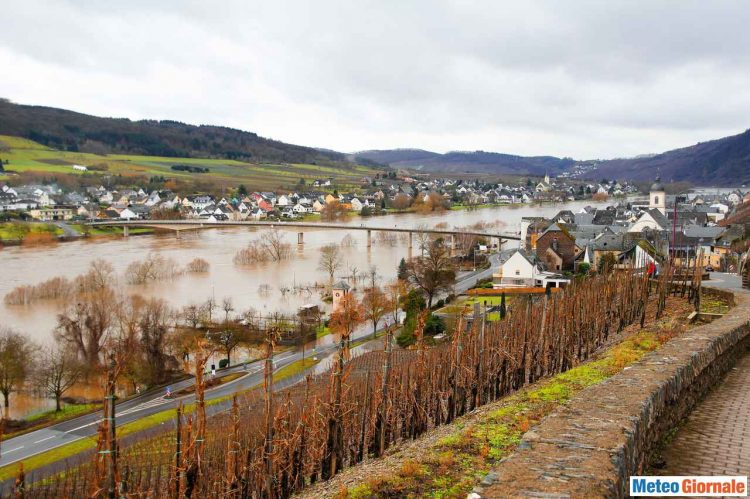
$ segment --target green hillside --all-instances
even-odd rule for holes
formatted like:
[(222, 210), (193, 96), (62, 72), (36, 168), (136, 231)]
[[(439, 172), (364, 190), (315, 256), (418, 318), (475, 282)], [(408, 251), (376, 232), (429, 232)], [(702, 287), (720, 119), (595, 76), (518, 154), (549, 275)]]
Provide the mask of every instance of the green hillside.
[[(0, 159), (9, 162), (4, 165), (7, 172), (38, 172), (81, 175), (119, 174), (125, 176), (159, 176), (184, 180), (209, 180), (231, 185), (243, 184), (252, 189), (269, 189), (297, 184), (302, 177), (308, 184), (315, 179), (332, 177), (338, 187), (360, 186), (363, 176), (373, 176), (383, 169), (347, 163), (324, 165), (272, 162), (253, 163), (228, 159), (213, 159), (116, 154), (98, 154), (57, 150), (21, 137), (0, 135)], [(174, 165), (185, 165), (206, 168), (209, 172), (199, 173), (173, 170)], [(88, 168), (88, 173), (73, 170), (73, 165), (82, 165)]]

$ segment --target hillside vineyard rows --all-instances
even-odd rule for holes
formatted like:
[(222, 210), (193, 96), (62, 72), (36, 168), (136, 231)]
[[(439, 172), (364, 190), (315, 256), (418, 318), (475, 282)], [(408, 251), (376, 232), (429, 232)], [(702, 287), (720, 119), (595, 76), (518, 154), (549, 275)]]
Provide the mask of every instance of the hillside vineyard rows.
[[(27, 488), (25, 497), (72, 497), (95, 493), (107, 487), (107, 470), (113, 468), (117, 489), (124, 493), (157, 497), (287, 497), (313, 483), (324, 480), (370, 456), (380, 456), (393, 444), (414, 438), (439, 425), (447, 424), (474, 408), (496, 400), (538, 379), (565, 371), (585, 361), (627, 325), (645, 321), (647, 303), (656, 307), (658, 317), (663, 311), (672, 276), (672, 268), (666, 268), (657, 281), (635, 273), (612, 273), (574, 283), (563, 292), (533, 300), (519, 300), (503, 322), (458, 324), (450, 342), (426, 349), (419, 323), (416, 350), (392, 350), (387, 340), (386, 349), (351, 358), (345, 337), (330, 371), (277, 391), (273, 389), (271, 361), (266, 361), (266, 387), (235, 397), (230, 410), (207, 420), (202, 400), (201, 378), (197, 389), (198, 404), (177, 414), (175, 427), (121, 449), (107, 438), (107, 428), (101, 430), (98, 452), (87, 462)], [(271, 354), (274, 346), (270, 335), (266, 353)]]

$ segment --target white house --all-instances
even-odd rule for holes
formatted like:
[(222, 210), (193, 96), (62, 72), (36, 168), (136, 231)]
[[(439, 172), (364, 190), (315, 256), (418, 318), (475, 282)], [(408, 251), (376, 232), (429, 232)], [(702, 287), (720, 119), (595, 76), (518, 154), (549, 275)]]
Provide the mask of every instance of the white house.
[(292, 209), (294, 213), (300, 214), (311, 213), (313, 212), (313, 208), (311, 205), (298, 202)]
[(647, 228), (658, 231), (666, 230), (669, 226), (669, 221), (658, 208), (654, 208), (645, 212), (628, 228), (628, 232), (635, 233), (639, 233)]
[(497, 289), (511, 287), (534, 287), (537, 279), (541, 277), (542, 273), (541, 269), (537, 264), (532, 262), (531, 257), (523, 250), (518, 249), (501, 265), (496, 274), (493, 274), (493, 288)]
[(362, 203), (358, 198), (354, 197), (355, 198), (352, 198), (350, 204), (351, 202), (352, 209), (357, 212), (361, 212), (363, 207)]
[(120, 212), (119, 217), (121, 219), (126, 220), (137, 219), (138, 215), (129, 208), (125, 208)]

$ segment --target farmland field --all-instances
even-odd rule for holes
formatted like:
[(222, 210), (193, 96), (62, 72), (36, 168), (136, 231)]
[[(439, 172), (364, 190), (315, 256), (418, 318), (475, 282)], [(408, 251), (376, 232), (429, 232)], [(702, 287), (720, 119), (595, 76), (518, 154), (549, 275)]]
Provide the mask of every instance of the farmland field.
[[(208, 180), (227, 185), (244, 184), (251, 189), (274, 189), (280, 187), (291, 187), (303, 179), (309, 184), (316, 179), (332, 177), (336, 188), (349, 189), (362, 185), (362, 177), (375, 175), (379, 170), (367, 166), (343, 164), (335, 165), (250, 163), (226, 159), (187, 158), (110, 154), (97, 154), (55, 150), (23, 138), (0, 135), (0, 158), (9, 162), (4, 168), (9, 171), (20, 172), (32, 171), (37, 172), (91, 175), (107, 173), (111, 174), (157, 176), (182, 180)], [(186, 165), (207, 168), (208, 173), (196, 173), (172, 170), (173, 165)], [(72, 165), (82, 165), (89, 168), (89, 172), (74, 171)]]

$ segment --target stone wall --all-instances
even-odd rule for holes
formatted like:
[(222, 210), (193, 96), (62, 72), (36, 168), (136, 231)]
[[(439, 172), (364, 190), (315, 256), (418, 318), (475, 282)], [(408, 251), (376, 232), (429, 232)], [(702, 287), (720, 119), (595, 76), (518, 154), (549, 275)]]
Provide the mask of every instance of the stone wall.
[[(535, 428), (525, 434), (516, 452), (501, 462), (475, 491), (482, 497), (627, 497), (629, 477), (643, 471), (652, 452), (668, 431), (676, 425), (732, 366), (740, 353), (750, 346), (750, 295), (742, 293), (734, 296), (736, 305), (728, 314), (708, 324), (698, 326), (675, 338), (608, 380), (583, 390), (570, 402), (554, 411)], [(723, 294), (727, 291), (706, 289), (706, 293)]]

